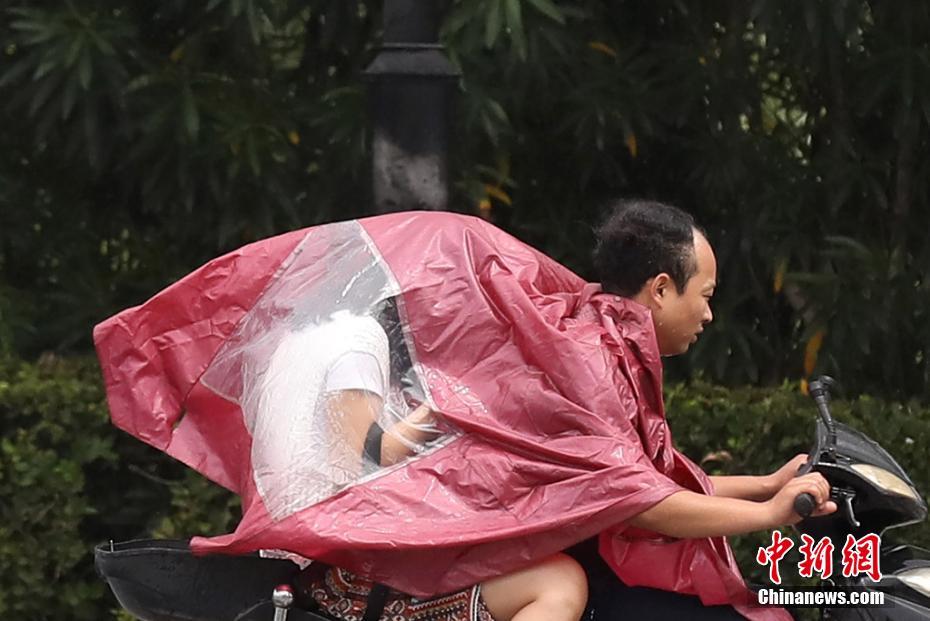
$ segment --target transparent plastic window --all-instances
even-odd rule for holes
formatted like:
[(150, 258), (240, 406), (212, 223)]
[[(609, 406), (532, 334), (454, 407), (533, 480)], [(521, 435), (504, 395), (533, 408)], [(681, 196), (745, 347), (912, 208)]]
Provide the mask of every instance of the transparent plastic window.
[(428, 370), (418, 364), (407, 326), (398, 284), (360, 225), (353, 221), (312, 230), (279, 269), (272, 282), (215, 357), (200, 381), (211, 390), (239, 406), (252, 439), (251, 458), (256, 488), (273, 519), (281, 519), (329, 497), (345, 487), (375, 477), (439, 447), (456, 437), (458, 432), (441, 420), (424, 379)]

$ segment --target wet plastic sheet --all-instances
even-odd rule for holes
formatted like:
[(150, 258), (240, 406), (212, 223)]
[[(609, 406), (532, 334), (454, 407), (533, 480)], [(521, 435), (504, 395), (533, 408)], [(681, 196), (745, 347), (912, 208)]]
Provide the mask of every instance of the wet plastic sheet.
[[(273, 547), (342, 566), (417, 596), (458, 589), (519, 567), (600, 532), (602, 553), (624, 582), (698, 594), (706, 604), (735, 603), (752, 618), (779, 618), (780, 611), (745, 608), (747, 593), (726, 543), (719, 539), (672, 541), (622, 527), (622, 522), (682, 488), (707, 492), (711, 484), (697, 467), (673, 449), (662, 406), (661, 363), (647, 309), (603, 293), (558, 264), (481, 220), (449, 214), (398, 214), (314, 228), (267, 240), (215, 260), (143, 305), (104, 322), (94, 331), (115, 423), (243, 495), (244, 517), (234, 534), (191, 542), (199, 552), (238, 553)], [(382, 360), (369, 375), (381, 374), (382, 398), (361, 417), (347, 417), (344, 403), (333, 409), (333, 399), (349, 394), (370, 398), (375, 391), (326, 384), (336, 361), (350, 351)], [(403, 447), (397, 460), (367, 459), (360, 454), (361, 428), (374, 423)], [(413, 416), (414, 436), (396, 430)]]
[(347, 222), (324, 227), (307, 234), (279, 270), (276, 277), (215, 356), (201, 379), (204, 386), (238, 406), (252, 440), (250, 455), (253, 481), (263, 504), (273, 520), (281, 520), (338, 493), (341, 489), (384, 474), (384, 468), (403, 466), (408, 460), (438, 449), (457, 435), (442, 419), (428, 397), (397, 305), (398, 285), (358, 222)]

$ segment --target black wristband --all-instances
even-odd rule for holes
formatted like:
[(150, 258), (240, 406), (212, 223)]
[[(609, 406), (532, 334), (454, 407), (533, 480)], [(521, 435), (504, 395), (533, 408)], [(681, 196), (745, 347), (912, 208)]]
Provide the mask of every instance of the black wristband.
[(365, 459), (377, 465), (381, 465), (383, 429), (376, 421), (370, 426), (366, 436), (362, 455), (364, 460)]

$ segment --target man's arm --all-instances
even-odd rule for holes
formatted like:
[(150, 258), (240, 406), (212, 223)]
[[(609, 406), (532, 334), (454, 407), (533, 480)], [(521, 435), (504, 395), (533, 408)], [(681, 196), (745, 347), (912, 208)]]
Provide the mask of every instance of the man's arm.
[(714, 486), (714, 495), (720, 497), (756, 501), (764, 501), (769, 499), (780, 489), (771, 478), (771, 474), (766, 476), (711, 476), (710, 478)]
[(708, 496), (688, 491), (682, 491), (672, 494), (649, 509), (628, 520), (629, 524), (665, 535), (680, 538), (697, 538), (717, 536), (728, 536), (769, 529), (798, 522), (801, 518), (793, 510), (794, 499), (801, 493), (810, 493), (815, 499), (817, 508), (812, 515), (826, 515), (836, 510), (836, 506), (829, 498), (829, 485), (819, 472), (792, 479), (767, 501), (757, 502), (720, 496)]
[(758, 476), (710, 476), (715, 489), (715, 496), (757, 501), (765, 501), (770, 499), (786, 484), (795, 477), (799, 469), (807, 460), (807, 454), (798, 454), (773, 474)]

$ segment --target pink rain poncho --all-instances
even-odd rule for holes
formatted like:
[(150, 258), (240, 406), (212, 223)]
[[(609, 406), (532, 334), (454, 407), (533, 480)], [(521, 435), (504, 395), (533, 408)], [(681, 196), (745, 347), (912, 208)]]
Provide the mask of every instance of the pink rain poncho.
[[(234, 534), (192, 540), (195, 552), (236, 554), (274, 548), (340, 566), (412, 595), (423, 596), (456, 590), (516, 569), (599, 533), (601, 553), (623, 582), (698, 595), (706, 605), (730, 603), (752, 618), (784, 618), (781, 610), (753, 608), (731, 552), (724, 539), (675, 540), (625, 527), (623, 522), (683, 488), (710, 494), (711, 484), (698, 467), (674, 449), (663, 411), (661, 363), (650, 313), (638, 304), (605, 293), (557, 263), (480, 219), (445, 213), (403, 213), (316, 227), (257, 242), (214, 260), (147, 301), (97, 325), (94, 334), (114, 424), (242, 496), (243, 518)], [(359, 454), (360, 436), (331, 399), (342, 389), (360, 390), (387, 439), (414, 412), (432, 412), (402, 458), (386, 466)]]

